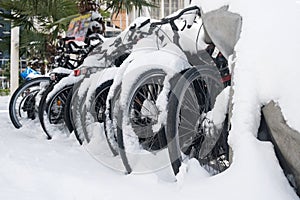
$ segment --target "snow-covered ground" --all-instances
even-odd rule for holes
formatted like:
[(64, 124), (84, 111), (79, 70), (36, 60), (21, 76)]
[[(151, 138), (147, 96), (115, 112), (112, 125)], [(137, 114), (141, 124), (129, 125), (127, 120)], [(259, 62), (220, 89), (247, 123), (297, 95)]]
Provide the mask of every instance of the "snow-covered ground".
[(1, 123), (0, 130), (0, 199), (7, 200), (25, 200), (56, 199), (61, 200), (76, 199), (80, 200), (103, 199), (130, 199), (134, 200), (147, 199), (220, 199), (236, 200), (245, 199), (254, 200), (276, 199), (281, 200), (298, 199), (286, 179), (277, 161), (271, 144), (260, 142), (252, 138), (247, 141), (242, 141), (249, 151), (243, 153), (243, 162), (236, 162), (225, 172), (211, 178), (199, 165), (197, 161), (191, 160), (187, 166), (187, 172), (176, 182), (170, 182), (162, 180), (154, 173), (134, 175), (124, 175), (103, 165), (92, 157), (84, 147), (78, 145), (75, 137), (60, 137), (47, 141), (38, 123), (32, 123), (18, 130), (14, 128), (9, 119), (8, 112), (8, 103), (9, 97), (0, 97), (0, 119)]
[(299, 24), (300, 14), (300, 4), (298, 0), (267, 0), (263, 1), (255, 0), (244, 1), (236, 0), (197, 0), (197, 4), (202, 5), (204, 12), (225, 4), (230, 4), (230, 10), (241, 14), (243, 18), (243, 27), (240, 40), (236, 48), (237, 56), (234, 78), (234, 87), (232, 127), (229, 137), (229, 142), (233, 150), (233, 163), (226, 171), (210, 178), (194, 159), (189, 161), (180, 175), (177, 182), (169, 182), (161, 179), (154, 173), (125, 175), (105, 166), (89, 154), (86, 148), (78, 145), (74, 136), (66, 137), (57, 137), (50, 141), (46, 140), (38, 123), (31, 123), (19, 130), (15, 130), (8, 117), (8, 105), (9, 97), (0, 97), (0, 199), (9, 200), (26, 199), (30, 200), (51, 199), (65, 200), (72, 199), (86, 200), (95, 199), (130, 199), (134, 200), (147, 199), (193, 199), (264, 200), (268, 199), (279, 200), (299, 199), (288, 183), (279, 165), (271, 143), (258, 141), (256, 135), (260, 117), (260, 107), (273, 99), (282, 107), (285, 118), (290, 126), (299, 131), (300, 127), (300, 101), (298, 77), (300, 70), (298, 55), (300, 51), (300, 28)]

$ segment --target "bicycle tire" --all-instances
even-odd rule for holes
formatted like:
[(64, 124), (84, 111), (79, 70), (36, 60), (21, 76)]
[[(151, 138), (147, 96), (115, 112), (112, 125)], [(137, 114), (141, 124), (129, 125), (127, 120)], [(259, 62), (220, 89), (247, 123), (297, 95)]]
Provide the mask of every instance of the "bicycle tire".
[(152, 152), (156, 152), (166, 147), (166, 141), (165, 137), (164, 128), (160, 128), (157, 132), (152, 131), (152, 127), (156, 122), (157, 118), (159, 114), (158, 108), (156, 106), (156, 101), (158, 96), (162, 90), (164, 78), (165, 78), (166, 74), (162, 69), (152, 69), (145, 72), (140, 75), (139, 76), (132, 85), (129, 91), (129, 95), (127, 101), (122, 104), (126, 106), (118, 112), (119, 114), (117, 118), (117, 140), (119, 148), (120, 156), (125, 167), (127, 171), (127, 173), (131, 173), (133, 170), (128, 158), (126, 151), (126, 147), (124, 144), (124, 134), (127, 134), (123, 130), (123, 120), (127, 118), (129, 119), (129, 124), (134, 132), (138, 139), (139, 145), (145, 150)]
[(22, 127), (22, 123), (21, 122), (19, 118), (18, 120), (18, 112), (20, 111), (16, 111), (20, 109), (20, 104), (18, 107), (17, 103), (18, 99), (23, 92), (24, 92), (31, 87), (37, 87), (39, 86), (41, 82), (49, 82), (51, 78), (47, 77), (37, 77), (37, 78), (30, 80), (26, 82), (19, 87), (17, 89), (13, 94), (10, 100), (9, 105), (9, 115), (14, 127), (18, 129)]
[[(82, 144), (85, 142), (85, 139), (82, 125), (81, 121), (82, 113), (83, 115), (82, 109), (86, 98), (87, 92), (86, 90), (83, 95), (84, 96), (78, 97), (80, 96), (74, 96), (73, 94), (72, 101), (72, 115), (71, 113), (73, 123), (74, 133), (79, 143)], [(78, 90), (77, 93), (78, 95)]]
[(66, 100), (66, 104), (64, 108), (64, 120), (67, 127), (71, 134), (74, 129), (72, 121), (71, 103), (73, 92), (73, 88), (72, 88), (68, 95), (68, 96)]
[(95, 92), (94, 97), (90, 100), (91, 102), (90, 107), (87, 107), (85, 103), (83, 106), (83, 110), (82, 110), (85, 114), (81, 116), (81, 119), (85, 140), (89, 143), (91, 139), (91, 134), (88, 129), (91, 124), (95, 122), (104, 123), (105, 119), (105, 115), (104, 111), (106, 110), (106, 101), (109, 90), (114, 80), (110, 80), (103, 83), (99, 86), (97, 88)]
[(70, 118), (70, 122), (73, 129), (73, 134), (74, 132), (75, 137), (80, 145), (84, 144), (83, 143), (83, 140), (80, 138), (75, 126), (75, 122), (76, 118), (75, 117), (75, 113), (76, 109), (75, 108), (77, 104), (78, 98), (79, 100), (78, 94), (79, 86), (78, 88), (78, 83), (74, 85), (73, 89), (73, 93), (71, 97), (70, 104), (69, 103), (70, 109), (68, 111), (68, 115)]
[(44, 122), (44, 111), (45, 111), (47, 106), (46, 101), (48, 95), (53, 89), (54, 85), (52, 84), (50, 84), (46, 89), (41, 98), (39, 104), (38, 111), (38, 115), (40, 123), (41, 126), (43, 130), (47, 137), (47, 139), (52, 139), (51, 135), (46, 131), (46, 128)]
[(119, 155), (119, 150), (117, 142), (117, 114), (119, 111), (118, 103), (121, 91), (121, 85), (117, 85), (115, 88), (111, 99), (107, 99), (106, 104), (107, 104), (106, 107), (104, 123), (104, 127), (105, 135), (108, 145), (114, 157), (115, 156)]
[[(54, 86), (48, 88), (46, 93), (43, 96), (40, 103), (39, 110), (39, 117), (42, 128), (48, 137), (48, 139), (52, 139), (53, 135), (51, 132), (54, 130), (50, 130), (55, 126), (61, 125), (60, 129), (62, 130), (66, 126), (64, 120), (64, 108), (68, 94), (71, 90), (73, 86), (74, 85), (69, 85), (64, 87), (60, 90), (55, 93), (47, 102), (47, 100), (49, 94), (52, 90)], [(58, 111), (58, 115), (57, 115), (51, 111)], [(55, 106), (55, 102), (57, 99), (57, 109)], [(58, 106), (58, 102), (59, 100), (60, 104)]]
[[(183, 155), (190, 157), (196, 157), (200, 163), (200, 165), (205, 167), (207, 171), (213, 175), (224, 171), (229, 165), (229, 153), (227, 141), (227, 123), (225, 119), (222, 128), (217, 130), (218, 131), (215, 138), (211, 138), (211, 145), (206, 146), (204, 143), (205, 137), (209, 139), (206, 132), (202, 128), (207, 128), (204, 123), (206, 122), (203, 114), (211, 110), (214, 105), (217, 95), (222, 91), (224, 87), (221, 81), (221, 77), (216, 67), (208, 65), (204, 65), (202, 66), (197, 66), (188, 70), (179, 80), (170, 95), (167, 110), (166, 136), (170, 161), (175, 176), (178, 172), (183, 160)], [(209, 152), (205, 157), (200, 153), (203, 152)], [(211, 129), (206, 130), (216, 130), (214, 123)], [(210, 165), (210, 161), (215, 161), (215, 165)]]

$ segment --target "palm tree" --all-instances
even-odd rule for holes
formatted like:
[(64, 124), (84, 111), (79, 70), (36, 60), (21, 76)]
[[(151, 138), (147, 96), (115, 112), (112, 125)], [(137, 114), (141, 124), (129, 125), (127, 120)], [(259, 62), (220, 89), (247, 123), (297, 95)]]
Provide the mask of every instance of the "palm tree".
[(103, 3), (106, 3), (107, 7), (107, 11), (109, 9), (111, 9), (113, 13), (117, 14), (123, 9), (125, 9), (127, 12), (128, 13), (132, 11), (132, 9), (137, 9), (135, 10), (141, 11), (143, 6), (148, 7), (156, 7), (155, 2), (157, 1), (153, 0), (152, 1), (148, 0), (104, 0)]
[(12, 20), (14, 26), (21, 26), (21, 32), (20, 47), (21, 53), (29, 52), (37, 54), (41, 57), (47, 57), (48, 47), (52, 46), (54, 40), (61, 31), (66, 29), (67, 25), (71, 18), (77, 15), (78, 11), (75, 3), (71, 0), (8, 0), (4, 1), (0, 1), (0, 7), (6, 10), (11, 10), (14, 12), (8, 13), (2, 13), (1, 16), (8, 19)]
[[(21, 26), (21, 34), (20, 45), (21, 55), (26, 52), (30, 54), (37, 54), (41, 57), (45, 58), (52, 54), (52, 51), (55, 40), (60, 32), (66, 30), (71, 19), (79, 15), (92, 9), (91, 5), (95, 5), (95, 0), (81, 0), (77, 1), (71, 0), (7, 0), (3, 1), (0, 1), (0, 7), (6, 10), (12, 10), (13, 12), (8, 14), (6, 13), (0, 13), (0, 16), (12, 20), (14, 26)], [(154, 6), (154, 0), (150, 1), (146, 0), (102, 0), (98, 3), (107, 5), (107, 10), (111, 10), (113, 13), (117, 14), (124, 9), (129, 12), (134, 8), (138, 10), (141, 10), (143, 6)]]

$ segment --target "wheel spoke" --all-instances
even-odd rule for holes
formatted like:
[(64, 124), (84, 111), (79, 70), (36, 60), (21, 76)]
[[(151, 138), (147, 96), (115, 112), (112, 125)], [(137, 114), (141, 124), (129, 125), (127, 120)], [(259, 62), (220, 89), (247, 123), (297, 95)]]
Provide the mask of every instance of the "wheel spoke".
[(160, 80), (165, 76), (160, 74), (152, 76), (147, 79), (141, 84), (139, 86), (132, 97), (129, 106), (128, 114), (130, 119), (131, 125), (135, 133), (139, 138), (140, 143), (145, 150), (151, 151), (157, 149), (160, 144), (158, 138), (157, 133), (153, 133), (152, 127), (157, 121), (158, 116), (159, 112), (156, 106), (156, 102), (157, 98), (161, 91), (162, 84)]
[(193, 124), (187, 119), (182, 115), (180, 116), (180, 120), (182, 120), (192, 127), (196, 126), (194, 125), (196, 124)]
[[(167, 122), (169, 125), (167, 128), (167, 136), (172, 140), (174, 136), (174, 130), (178, 130), (175, 139), (179, 142), (172, 142), (168, 144), (170, 158), (175, 175), (178, 173), (182, 158), (180, 152), (189, 156), (198, 159), (201, 165), (211, 174), (219, 173), (225, 170), (229, 163), (224, 155), (228, 155), (228, 151), (225, 151), (227, 143), (227, 133), (223, 136), (211, 138), (205, 138), (205, 130), (209, 128), (209, 124), (205, 124), (205, 114), (213, 108), (216, 98), (223, 88), (223, 85), (220, 80), (217, 69), (213, 66), (199, 66), (194, 69), (190, 69), (185, 73), (183, 78), (179, 79), (175, 88), (174, 87), (174, 92), (177, 96), (171, 94), (170, 101), (174, 107), (169, 106)], [(174, 119), (178, 119), (176, 123), (173, 122)], [(201, 152), (201, 156), (205, 156), (205, 158), (199, 157)], [(215, 146), (207, 145), (209, 144), (214, 144)], [(207, 155), (202, 155), (204, 151)], [(173, 98), (177, 98), (174, 102)]]

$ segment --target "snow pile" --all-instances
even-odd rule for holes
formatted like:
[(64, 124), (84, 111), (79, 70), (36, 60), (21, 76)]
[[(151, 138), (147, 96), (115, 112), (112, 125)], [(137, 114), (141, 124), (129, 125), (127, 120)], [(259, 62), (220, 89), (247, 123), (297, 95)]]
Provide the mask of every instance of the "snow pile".
[[(300, 132), (300, 112), (295, 112), (300, 110), (298, 104), (300, 96), (295, 94), (295, 86), (297, 86), (297, 75), (299, 71), (297, 52), (300, 52), (300, 27), (298, 21), (300, 14), (298, 2), (278, 0), (254, 1), (221, 0), (217, 1), (196, 0), (194, 3), (201, 6), (205, 12), (229, 4), (230, 6), (229, 10), (238, 13), (243, 17), (243, 21), (241, 37), (236, 47), (237, 55), (234, 81), (235, 83), (235, 94), (234, 103), (238, 106), (243, 104), (253, 111), (258, 112), (259, 106), (266, 103), (271, 100), (278, 102), (289, 125)], [(249, 108), (252, 104), (253, 109)]]
[[(254, 170), (267, 180), (272, 176), (277, 180), (276, 183), (271, 183), (274, 187), (274, 194), (279, 192), (289, 191), (284, 186), (286, 180), (282, 179), (281, 171), (278, 167), (276, 159), (271, 145), (260, 142), (255, 138), (260, 121), (260, 112), (261, 106), (266, 104), (271, 100), (275, 100), (281, 107), (285, 118), (290, 126), (300, 132), (300, 108), (298, 104), (300, 95), (295, 92), (295, 88), (298, 85), (296, 77), (300, 71), (297, 61), (297, 52), (300, 52), (300, 28), (298, 24), (300, 17), (299, 6), (293, 1), (274, 0), (258, 1), (241, 1), (235, 0), (223, 1), (221, 0), (216, 2), (208, 1), (197, 1), (198, 5), (201, 5), (205, 12), (219, 7), (225, 4), (230, 4), (230, 11), (238, 13), (243, 17), (243, 25), (240, 39), (236, 47), (236, 61), (234, 71), (234, 86), (232, 126), (229, 136), (229, 142), (233, 150), (233, 163), (229, 170), (223, 174), (230, 173), (238, 169), (247, 173)], [(244, 173), (239, 175), (245, 176), (245, 180), (251, 182), (252, 178)], [(254, 165), (249, 164), (254, 160), (256, 160)]]

